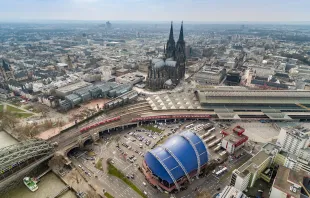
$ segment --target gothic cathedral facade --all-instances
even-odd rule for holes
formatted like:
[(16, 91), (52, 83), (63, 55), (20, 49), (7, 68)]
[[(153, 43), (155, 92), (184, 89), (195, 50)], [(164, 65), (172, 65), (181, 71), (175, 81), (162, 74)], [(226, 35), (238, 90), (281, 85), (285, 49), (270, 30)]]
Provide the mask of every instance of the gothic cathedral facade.
[(171, 23), (169, 38), (166, 45), (164, 49), (164, 59), (151, 59), (148, 69), (148, 73), (146, 83), (147, 81), (147, 87), (152, 90), (158, 90), (178, 85), (181, 80), (184, 79), (185, 73), (186, 56), (185, 55), (185, 44), (183, 32), (183, 22), (182, 22), (178, 41), (175, 43), (173, 32), (173, 24)]

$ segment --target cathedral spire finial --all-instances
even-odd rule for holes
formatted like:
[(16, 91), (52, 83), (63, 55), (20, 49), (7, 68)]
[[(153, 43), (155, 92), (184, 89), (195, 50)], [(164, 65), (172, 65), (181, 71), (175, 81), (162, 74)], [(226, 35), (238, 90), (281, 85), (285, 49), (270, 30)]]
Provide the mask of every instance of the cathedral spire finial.
[(183, 28), (183, 22), (182, 20), (181, 27), (179, 36), (179, 40), (177, 41), (184, 41)]
[(169, 37), (169, 40), (174, 40), (173, 31), (173, 23), (171, 20), (171, 25)]

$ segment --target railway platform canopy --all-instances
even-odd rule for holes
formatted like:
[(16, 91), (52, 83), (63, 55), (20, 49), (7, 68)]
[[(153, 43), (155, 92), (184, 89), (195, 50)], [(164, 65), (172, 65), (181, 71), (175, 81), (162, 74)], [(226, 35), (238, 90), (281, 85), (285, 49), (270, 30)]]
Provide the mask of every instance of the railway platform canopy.
[(172, 93), (170, 94), (164, 94), (151, 96), (146, 99), (149, 103), (153, 110), (167, 110), (172, 109), (170, 110), (189, 109), (201, 109), (201, 106), (194, 94), (188, 93), (180, 93), (174, 94), (176, 93)]
[(201, 105), (210, 104), (228, 104), (226, 103), (233, 104), (285, 104), (310, 104), (310, 91), (300, 91), (278, 90), (232, 90), (234, 91), (228, 90), (218, 90), (214, 90), (202, 91), (197, 91), (197, 96), (199, 100)]
[(290, 120), (295, 119), (310, 120), (310, 91), (300, 90), (252, 90), (236, 88), (232, 89), (224, 88), (206, 88), (208, 89), (196, 90), (195, 92), (171, 93), (150, 96), (146, 99), (153, 111), (160, 112), (166, 111), (167, 112), (180, 112), (184, 111), (199, 112), (212, 112), (211, 114), (216, 116), (221, 119), (243, 119), (252, 118), (278, 120)]

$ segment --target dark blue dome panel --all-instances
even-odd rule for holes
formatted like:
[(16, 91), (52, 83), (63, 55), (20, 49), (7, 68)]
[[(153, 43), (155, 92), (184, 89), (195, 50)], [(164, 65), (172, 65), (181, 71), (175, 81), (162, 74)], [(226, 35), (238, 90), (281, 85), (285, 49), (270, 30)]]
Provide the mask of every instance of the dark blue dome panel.
[(190, 131), (183, 131), (183, 132), (170, 138), (165, 142), (161, 145), (146, 153), (144, 160), (154, 175), (161, 178), (163, 180), (165, 180), (169, 183), (174, 183), (174, 181), (186, 175), (185, 171), (188, 173), (198, 169), (199, 163), (197, 157), (200, 161), (200, 167), (208, 162), (208, 155), (207, 150), (205, 145), (199, 136)]

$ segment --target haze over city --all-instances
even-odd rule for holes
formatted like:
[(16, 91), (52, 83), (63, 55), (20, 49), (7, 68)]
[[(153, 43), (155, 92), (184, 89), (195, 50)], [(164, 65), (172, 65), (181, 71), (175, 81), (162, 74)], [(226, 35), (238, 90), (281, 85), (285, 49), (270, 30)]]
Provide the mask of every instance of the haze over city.
[(0, 198), (219, 198), (310, 198), (310, 0), (113, 0), (0, 0)]
[(310, 1), (306, 0), (285, 1), (281, 0), (188, 0), (22, 0), (12, 0), (8, 1), (4, 0), (0, 0), (0, 21), (48, 20), (108, 20), (159, 21), (168, 21), (173, 20), (178, 21), (215, 22), (233, 22), (237, 21), (268, 22), (300, 22), (309, 21), (310, 15), (309, 11)]

